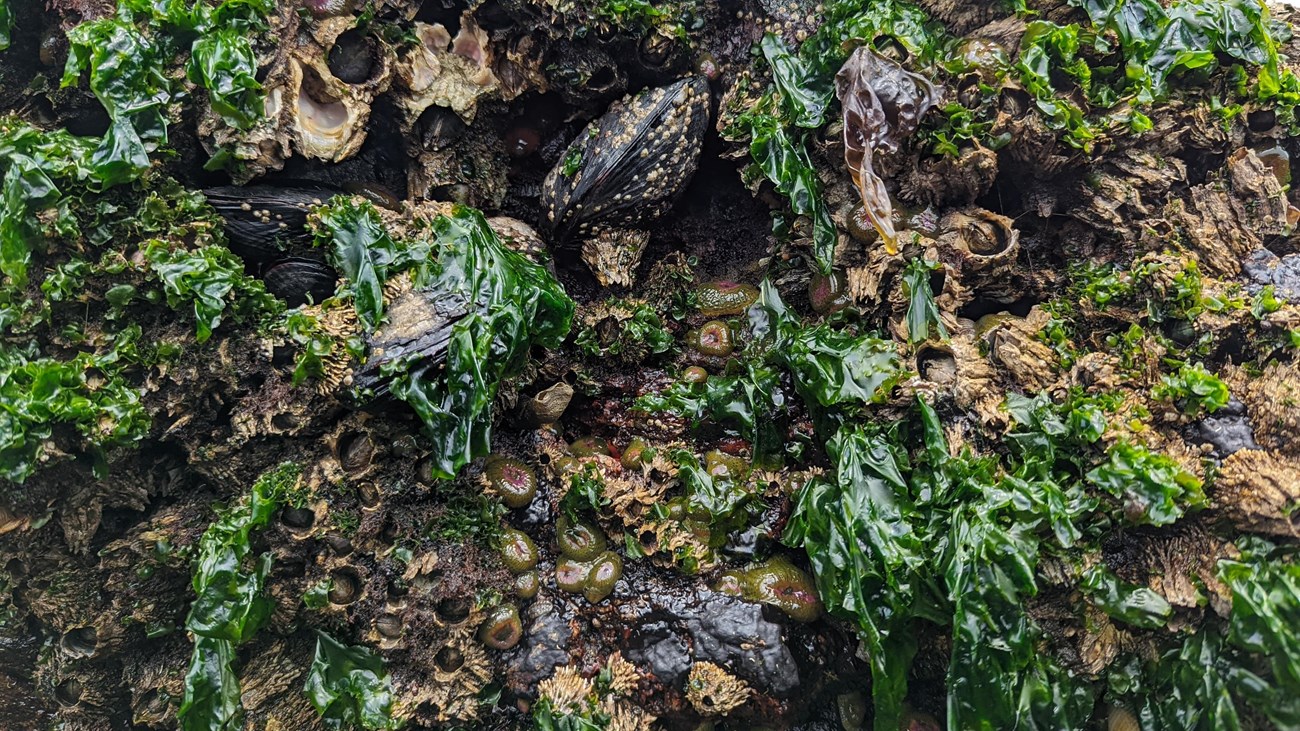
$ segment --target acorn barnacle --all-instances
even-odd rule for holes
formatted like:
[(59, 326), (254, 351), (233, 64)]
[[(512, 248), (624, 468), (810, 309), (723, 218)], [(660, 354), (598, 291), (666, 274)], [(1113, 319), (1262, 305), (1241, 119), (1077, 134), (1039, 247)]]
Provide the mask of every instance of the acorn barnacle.
[(589, 124), (569, 147), (542, 187), (543, 227), (555, 248), (570, 251), (581, 249), (585, 260), (602, 283), (629, 283), (649, 236), (632, 233), (664, 214), (673, 204), (696, 170), (702, 140), (709, 121), (709, 95), (707, 79), (694, 75), (660, 88), (644, 90), (614, 103), (606, 113)]

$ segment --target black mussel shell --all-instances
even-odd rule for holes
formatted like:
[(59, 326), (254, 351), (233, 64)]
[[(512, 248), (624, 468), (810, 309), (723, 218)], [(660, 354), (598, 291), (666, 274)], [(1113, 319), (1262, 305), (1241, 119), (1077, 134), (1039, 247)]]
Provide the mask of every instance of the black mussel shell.
[(409, 369), (413, 377), (426, 370), (439, 368), (445, 359), (454, 324), (469, 312), (469, 304), (462, 294), (431, 289), (407, 291), (389, 303), (384, 323), (367, 339), (371, 357), (354, 375), (354, 388), (375, 398), (388, 394), (388, 377), (384, 374), (392, 364), (403, 362), (418, 363)]
[(289, 257), (276, 262), (264, 271), (263, 280), (268, 291), (284, 300), (292, 308), (311, 302), (318, 303), (336, 293), (337, 275), (331, 267), (321, 261), (297, 257)]
[(323, 186), (284, 187), (269, 185), (225, 186), (204, 190), (210, 205), (224, 218), (226, 235), (230, 249), (247, 262), (262, 264), (271, 262), (282, 257), (286, 248), (296, 245), (311, 246), (312, 234), (306, 226), (310, 207), (324, 203), (339, 191)]
[(709, 85), (704, 76), (686, 77), (665, 87), (646, 90), (617, 102), (582, 131), (544, 182), (541, 195), (543, 207), (542, 228), (549, 233), (553, 242), (560, 245), (587, 238), (605, 228), (632, 228), (660, 217), (672, 206), (695, 172), (705, 130), (709, 124)]

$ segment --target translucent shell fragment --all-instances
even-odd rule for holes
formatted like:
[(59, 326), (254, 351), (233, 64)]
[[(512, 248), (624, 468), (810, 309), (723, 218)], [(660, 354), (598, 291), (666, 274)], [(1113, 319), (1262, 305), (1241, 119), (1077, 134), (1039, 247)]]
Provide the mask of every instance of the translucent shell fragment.
[(897, 253), (896, 232), (891, 221), (892, 205), (884, 182), (874, 171), (872, 160), (876, 151), (898, 152), (902, 140), (915, 131), (924, 115), (938, 102), (938, 92), (928, 80), (864, 46), (854, 51), (836, 76), (836, 93), (843, 107), (845, 162), (862, 198), (867, 217), (878, 231), (888, 253)]

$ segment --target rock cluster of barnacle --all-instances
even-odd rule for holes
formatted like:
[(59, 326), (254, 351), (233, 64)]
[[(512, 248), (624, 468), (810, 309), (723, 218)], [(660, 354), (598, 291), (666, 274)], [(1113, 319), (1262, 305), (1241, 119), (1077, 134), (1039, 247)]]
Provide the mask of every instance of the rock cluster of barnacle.
[[(605, 729), (681, 727), (728, 718), (791, 725), (812, 718), (861, 729), (866, 666), (849, 631), (826, 617), (812, 575), (778, 541), (798, 475), (751, 466), (752, 443), (697, 432), (679, 416), (639, 412), (631, 403), (680, 381), (705, 386), (737, 369), (762, 273), (770, 264), (780, 293), (810, 319), (855, 310), (907, 344), (911, 377), (883, 409), (894, 414), (916, 393), (961, 416), (944, 425), (955, 445), (1009, 428), (1006, 393), (1120, 393), (1125, 431), (1104, 436), (1148, 445), (1195, 474), (1215, 463), (1214, 510), (1175, 529), (1120, 536), (1124, 579), (1154, 589), (1189, 627), (1205, 611), (1227, 614), (1229, 601), (1213, 563), (1237, 550), (1210, 530), (1214, 518), (1249, 533), (1300, 539), (1293, 514), (1300, 500), (1299, 369), (1285, 358), (1221, 369), (1234, 401), (1216, 416), (1191, 416), (1148, 400), (1167, 340), (1143, 339), (1136, 365), (1104, 341), (1070, 343), (1078, 356), (1064, 359), (1046, 303), (1066, 283), (1062, 273), (1036, 265), (1063, 245), (1082, 256), (1120, 241), (1149, 274), (1133, 286), (1154, 301), (1166, 299), (1193, 262), (1207, 291), (1228, 297), (1239, 276), (1251, 287), (1293, 285), (1277, 255), (1294, 241), (1284, 134), (1277, 125), (1180, 117), (1185, 133), (1112, 149), (1094, 160), (1065, 153), (1010, 80), (991, 74), (1024, 27), (989, 3), (920, 2), (965, 40), (968, 74), (941, 91), (895, 62), (863, 51), (843, 75), (841, 94), (863, 93), (858, 120), (905, 108), (904, 124), (869, 140), (841, 127), (813, 156), (835, 224), (837, 268), (826, 273), (788, 264), (808, 251), (807, 230), (796, 224), (780, 244), (771, 236), (766, 205), (715, 172), (694, 184), (705, 146), (751, 98), (749, 51), (765, 19), (797, 41), (817, 22), (803, 7), (709, 11), (721, 29), (685, 51), (652, 32), (636, 43), (636, 64), (616, 63), (620, 40), (585, 41), (563, 26), (573, 3), (488, 3), (446, 10), (384, 0), (364, 11), (348, 2), (283, 3), (271, 23), (279, 42), (261, 50), (266, 118), (240, 131), (208, 112), (197, 125), (201, 142), (238, 160), (236, 185), (207, 188), (233, 249), (274, 294), (314, 315), (331, 337), (364, 339), (366, 357), (334, 352), (315, 388), (291, 386), (285, 343), (242, 329), (156, 378), (150, 402), (160, 421), (147, 452), (109, 477), (72, 489), (66, 472), (35, 479), (20, 503), (0, 506), (10, 620), (0, 623), (3, 697), (30, 695), (38, 723), (70, 729), (173, 728), (191, 643), (182, 628), (193, 552), (218, 500), (227, 500), (268, 466), (290, 459), (303, 469), (290, 500), (259, 539), (274, 562), (266, 587), (273, 606), (266, 630), (245, 648), (240, 680), (248, 727), (312, 728), (317, 715), (300, 692), (311, 661), (309, 628), (322, 628), (379, 651), (391, 672), (395, 717), (415, 727), (523, 727), (544, 703), (549, 714), (604, 718)], [(355, 410), (351, 390), (383, 395), (391, 364), (415, 354), (437, 364), (456, 313), (438, 309), (404, 276), (385, 283), (386, 322), (364, 334), (351, 309), (321, 306), (341, 278), (314, 243), (309, 209), (342, 192), (373, 201), (390, 230), (416, 227), (461, 201), (504, 213), (488, 222), (508, 246), (555, 269), (581, 300), (575, 328), (590, 332), (598, 357), (574, 347), (541, 354), (498, 396), (495, 450), (450, 482), (432, 478), (429, 443), (411, 417), (391, 403)], [(930, 156), (904, 142), (939, 93), (960, 95), (980, 85), (1003, 86), (992, 134), (1010, 140), (1000, 152), (976, 145), (953, 156)], [(1093, 610), (1085, 619), (1036, 606), (1076, 670), (1094, 675), (1148, 638)], [(697, 453), (704, 473), (765, 499), (766, 512), (725, 536), (686, 501), (676, 449)], [(1254, 350), (1247, 337), (1300, 329), (1300, 308), (1288, 303), (1254, 319), (1240, 308), (1205, 314), (1180, 336), (1213, 342), (1217, 361)], [(935, 261), (929, 281), (944, 338), (910, 331), (904, 261)], [(645, 308), (674, 343), (670, 349), (625, 341)], [(1070, 597), (1078, 567), (1047, 567), (1052, 589)], [(1142, 317), (1131, 308), (1084, 313), (1102, 326)], [(755, 219), (734, 229), (710, 223), (730, 206)], [(813, 433), (812, 417), (793, 404), (792, 438)], [(400, 41), (368, 24), (370, 11), (410, 33)], [(26, 728), (17, 705), (0, 703), (0, 726)], [(924, 680), (942, 679), (943, 660), (917, 663)], [(933, 714), (909, 710), (911, 728), (937, 728)], [(1133, 728), (1130, 712), (1108, 709), (1110, 728)], [(1025, 176), (1033, 185), (997, 185), (1008, 176)], [(384, 185), (350, 185), (353, 175)]]

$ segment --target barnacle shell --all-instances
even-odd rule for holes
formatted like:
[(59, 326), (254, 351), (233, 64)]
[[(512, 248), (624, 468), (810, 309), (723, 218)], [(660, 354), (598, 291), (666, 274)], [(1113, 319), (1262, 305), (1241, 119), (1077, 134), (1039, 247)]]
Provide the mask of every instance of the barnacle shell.
[(1037, 338), (1037, 334), (1051, 317), (1040, 308), (1034, 307), (1026, 318), (1005, 317), (990, 326), (981, 337), (988, 350), (990, 362), (1007, 372), (1011, 383), (1017, 384), (1026, 393), (1034, 393), (1050, 387), (1057, 379), (1058, 358), (1053, 350)]
[(1007, 302), (1016, 300), (1022, 293), (1014, 280), (1015, 265), (1019, 250), (1019, 233), (1009, 218), (978, 207), (971, 207), (948, 213), (940, 220), (937, 243), (961, 263), (961, 281), (966, 289), (992, 300)]
[(552, 423), (559, 420), (568, 406), (574, 394), (574, 389), (568, 383), (561, 381), (540, 392), (525, 404), (527, 411), (534, 423), (538, 425)]
[(1006, 393), (998, 381), (996, 371), (981, 353), (973, 332), (967, 327), (954, 333), (945, 345), (928, 345), (917, 352), (917, 369), (921, 377), (934, 384), (938, 392), (951, 392), (956, 405), (973, 412), (985, 425), (1000, 426), (1006, 424), (1007, 414), (1000, 407)]
[(492, 55), (486, 32), (478, 26), (470, 12), (465, 12), (461, 18), (461, 26), (454, 40), (442, 24), (414, 23), (414, 32), (418, 43), (405, 51), (396, 65), (400, 88), (395, 97), (403, 116), (404, 128), (409, 130), (425, 110), (434, 105), (450, 108), (467, 123), (473, 121), (479, 100), (497, 91), (499, 83), (492, 70)]
[(687, 680), (686, 697), (696, 711), (704, 716), (724, 716), (744, 704), (750, 696), (751, 690), (746, 683), (715, 664), (702, 661), (693, 664)]
[(1300, 463), (1271, 452), (1246, 449), (1235, 452), (1224, 460), (1221, 471), (1215, 483), (1215, 505), (1241, 530), (1288, 537), (1300, 537), (1297, 508), (1300, 504)]
[(1241, 148), (1228, 157), (1224, 178), (1193, 187), (1186, 198), (1172, 201), (1165, 208), (1164, 217), (1186, 235), (1187, 248), (1196, 253), (1204, 272), (1216, 276), (1231, 276), (1240, 272), (1241, 261), (1271, 238), (1284, 234), (1288, 224), (1287, 199), (1273, 171), (1249, 149)]
[(355, 27), (358, 19), (348, 14), (313, 21), (292, 20), (278, 31), (286, 40), (266, 74), (264, 119), (244, 132), (228, 127), (211, 111), (200, 124), (200, 135), (211, 152), (225, 147), (239, 163), (233, 172), (237, 184), (282, 166), (292, 152), (331, 162), (341, 161), (356, 153), (364, 142), (372, 101), (387, 89), (392, 78), (393, 54), (391, 49), (380, 37), (367, 38), (367, 47), (373, 55), (368, 78), (351, 84), (332, 74), (328, 60), (338, 38)]
[(445, 724), (455, 721), (465, 722), (475, 720), (479, 713), (478, 694), (492, 678), (493, 670), (486, 651), (473, 636), (476, 623), (470, 622), (456, 630), (436, 652), (432, 652), (432, 672), (426, 675), (413, 666), (411, 672), (394, 678), (395, 704), (393, 717), (408, 720), (417, 719), (423, 724)]
[(1119, 706), (1112, 706), (1107, 715), (1107, 731), (1141, 731), (1141, 727), (1136, 717), (1126, 708)]
[(964, 35), (1008, 13), (1005, 9), (995, 2), (984, 2), (965, 0), (916, 0), (918, 4), (933, 18), (943, 23), (952, 34)]
[(998, 174), (998, 160), (997, 153), (984, 146), (978, 146), (962, 149), (958, 157), (946, 155), (933, 156), (927, 155), (918, 157), (914, 166), (908, 166), (900, 183), (899, 195), (906, 200), (925, 205), (969, 204), (989, 191)]
[(563, 246), (576, 239), (584, 239), (606, 229), (629, 228), (656, 219), (669, 209), (696, 170), (702, 139), (709, 120), (709, 85), (703, 77), (687, 77), (664, 87), (645, 90), (614, 103), (606, 113), (589, 124), (569, 147), (563, 158), (580, 157), (580, 167), (571, 175), (565, 175), (563, 159), (543, 182), (541, 201), (545, 213), (543, 225), (555, 245)]
[(540, 682), (537, 689), (539, 697), (548, 700), (553, 708), (562, 712), (568, 709), (581, 706), (593, 691), (593, 683), (588, 679), (583, 677), (576, 668), (569, 666), (562, 666), (557, 668), (552, 676)]
[(1275, 361), (1268, 364), (1256, 378), (1248, 380), (1240, 394), (1241, 399), (1245, 403), (1253, 425), (1256, 442), (1262, 446), (1290, 454), (1300, 454), (1300, 409), (1296, 408), (1300, 401), (1300, 368), (1295, 364), (1284, 364)]
[(1142, 228), (1133, 224), (1157, 214), (1174, 186), (1185, 182), (1187, 174), (1185, 164), (1175, 156), (1156, 156), (1146, 151), (1130, 149), (1104, 158), (1089, 165), (1081, 181), (1075, 185), (1068, 214), (1094, 228), (1129, 242), (1138, 241)]
[(641, 255), (649, 241), (649, 234), (643, 231), (620, 229), (601, 232), (583, 244), (581, 255), (601, 285), (606, 287), (615, 285), (627, 287), (632, 285), (634, 273), (641, 259)]

